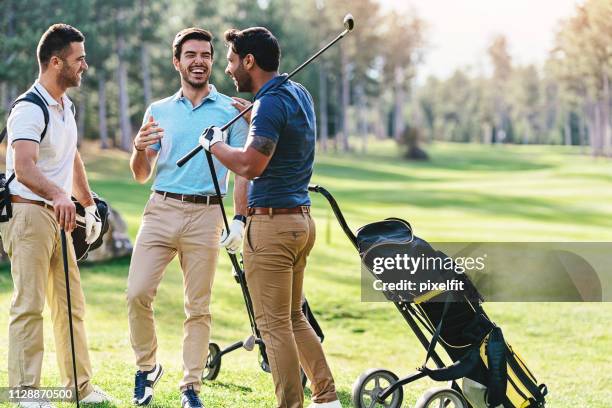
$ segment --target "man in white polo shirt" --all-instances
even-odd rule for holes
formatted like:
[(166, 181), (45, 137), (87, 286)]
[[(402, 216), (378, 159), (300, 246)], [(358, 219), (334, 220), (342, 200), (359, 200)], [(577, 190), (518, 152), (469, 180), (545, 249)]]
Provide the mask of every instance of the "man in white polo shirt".
[[(42, 314), (46, 298), (51, 311), (55, 340), (57, 359), (63, 386), (73, 388), (74, 383), (67, 311), (67, 299), (60, 236), (60, 230), (65, 229), (68, 240), (68, 259), (76, 356), (77, 382), (81, 403), (98, 403), (111, 400), (108, 396), (90, 383), (91, 373), (84, 322), (85, 301), (74, 251), (69, 233), (76, 227), (75, 206), (71, 200), (71, 194), (86, 208), (85, 218), (88, 243), (95, 241), (100, 233), (101, 225), (87, 179), (83, 163), (77, 150), (77, 130), (71, 102), (65, 94), (67, 88), (80, 86), (82, 73), (89, 67), (85, 61), (84, 36), (76, 29), (66, 24), (54, 24), (41, 37), (37, 51), (40, 71), (38, 80), (26, 94), (40, 99), (48, 111), (47, 119), (42, 107), (28, 101), (19, 102), (13, 106), (7, 123), (8, 145), (6, 159), (7, 177), (15, 176), (9, 185), (13, 214), (7, 222), (0, 223), (0, 232), (5, 250), (10, 257), (14, 291), (10, 309), (8, 375), (10, 388), (39, 388), (43, 356), (43, 329)], [(50, 402), (19, 401), (19, 407), (52, 407)]]

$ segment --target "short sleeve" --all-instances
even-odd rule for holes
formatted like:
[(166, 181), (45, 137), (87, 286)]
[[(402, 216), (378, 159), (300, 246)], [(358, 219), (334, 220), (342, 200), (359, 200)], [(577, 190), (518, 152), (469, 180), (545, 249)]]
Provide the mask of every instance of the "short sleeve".
[[(148, 121), (151, 115), (152, 115), (152, 110), (150, 105), (145, 112), (141, 126), (145, 125)], [(157, 151), (159, 151), (161, 147), (161, 142), (159, 141), (149, 146), (146, 147), (148, 148)]]
[(41, 134), (44, 130), (45, 124), (43, 111), (38, 105), (25, 101), (23, 101), (14, 106), (9, 116), (7, 123), (8, 144), (10, 145), (14, 142), (20, 140), (30, 140), (40, 144), (41, 140)]
[(241, 148), (245, 145), (249, 129), (246, 120), (240, 119), (229, 128), (229, 133), (228, 144), (233, 147)]
[(254, 104), (249, 135), (264, 137), (271, 139), (275, 142), (278, 142), (279, 136), (285, 126), (287, 117), (285, 107), (280, 97), (276, 95), (265, 95), (257, 100)]

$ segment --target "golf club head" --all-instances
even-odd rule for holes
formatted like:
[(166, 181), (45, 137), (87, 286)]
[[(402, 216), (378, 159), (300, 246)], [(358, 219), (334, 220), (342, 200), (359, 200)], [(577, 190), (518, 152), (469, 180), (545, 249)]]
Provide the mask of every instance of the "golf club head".
[(354, 26), (354, 19), (352, 15), (353, 14), (347, 13), (349, 14), (346, 14), (343, 20), (343, 24), (346, 30), (351, 31), (353, 30)]
[(253, 350), (256, 343), (255, 336), (251, 335), (250, 336), (246, 338), (243, 342), (243, 346), (247, 351), (251, 351)]

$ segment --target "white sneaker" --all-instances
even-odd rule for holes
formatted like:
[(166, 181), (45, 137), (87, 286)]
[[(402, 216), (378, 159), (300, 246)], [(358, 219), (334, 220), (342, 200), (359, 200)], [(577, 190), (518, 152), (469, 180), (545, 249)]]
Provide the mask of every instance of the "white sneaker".
[(94, 404), (108, 402), (113, 402), (113, 399), (98, 387), (94, 385), (93, 391), (88, 394), (85, 398), (80, 399), (80, 403), (87, 404)]
[(55, 406), (48, 401), (41, 401), (37, 402), (19, 402), (16, 407), (25, 408), (55, 408)]
[(309, 407), (310, 408), (342, 408), (342, 406), (339, 401), (340, 400), (334, 400), (336, 401), (321, 403), (317, 403), (313, 402)]

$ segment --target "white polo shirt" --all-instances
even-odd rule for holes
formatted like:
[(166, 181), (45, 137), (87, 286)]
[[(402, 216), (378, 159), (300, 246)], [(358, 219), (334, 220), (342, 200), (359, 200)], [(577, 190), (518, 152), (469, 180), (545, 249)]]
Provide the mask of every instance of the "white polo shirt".
[[(69, 197), (72, 193), (73, 173), (74, 160), (77, 149), (77, 127), (71, 107), (72, 103), (66, 95), (62, 96), (63, 108), (47, 91), (40, 83), (36, 82), (28, 91), (38, 91), (38, 95), (42, 96), (47, 105), (49, 112), (49, 121), (45, 136), (41, 143), (41, 134), (45, 125), (43, 112), (39, 106), (29, 102), (21, 102), (13, 108), (7, 122), (7, 132), (8, 144), (11, 148), (7, 149), (6, 161), (7, 179), (14, 173), (14, 150), (12, 146), (15, 141), (22, 140), (30, 140), (39, 144), (39, 150), (37, 166), (44, 176), (64, 190)], [(14, 179), (9, 186), (11, 194), (18, 195), (24, 198), (52, 203), (35, 194), (25, 186)]]

